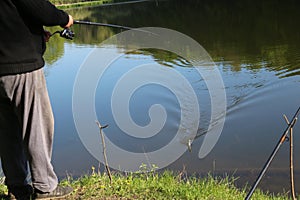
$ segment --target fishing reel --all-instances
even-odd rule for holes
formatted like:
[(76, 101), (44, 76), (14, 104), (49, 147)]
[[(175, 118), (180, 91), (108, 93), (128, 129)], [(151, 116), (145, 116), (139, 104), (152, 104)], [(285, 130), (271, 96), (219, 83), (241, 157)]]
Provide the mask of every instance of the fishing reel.
[(66, 28), (61, 31), (57, 31), (50, 35), (53, 36), (55, 34), (59, 34), (61, 38), (62, 37), (66, 39), (72, 40), (74, 38), (75, 34), (73, 31), (68, 28)]
[(64, 38), (72, 40), (73, 39), (75, 35), (73, 31), (67, 28), (63, 29), (60, 33), (60, 36)]

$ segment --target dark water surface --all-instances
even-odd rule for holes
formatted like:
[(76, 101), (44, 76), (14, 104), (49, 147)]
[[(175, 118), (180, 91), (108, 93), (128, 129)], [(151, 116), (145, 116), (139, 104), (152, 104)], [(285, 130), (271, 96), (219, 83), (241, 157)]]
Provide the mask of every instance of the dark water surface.
[[(210, 0), (171, 0), (169, 1), (156, 1), (110, 6), (79, 9), (69, 11), (76, 19), (118, 24), (134, 27), (161, 27), (176, 30), (191, 37), (204, 47), (218, 66), (225, 85), (227, 98), (227, 114), (224, 128), (217, 144), (207, 157), (199, 160), (198, 152), (203, 140), (202, 134), (206, 132), (210, 115), (210, 99), (204, 81), (195, 75), (195, 71), (186, 60), (172, 53), (153, 49), (143, 50), (129, 53), (116, 61), (114, 66), (100, 82), (96, 92), (96, 109), (98, 118), (103, 124), (108, 123), (110, 127), (105, 134), (114, 135), (109, 138), (124, 149), (137, 152), (150, 151), (161, 148), (175, 134), (180, 114), (177, 101), (173, 94), (166, 89), (153, 85), (143, 87), (134, 94), (129, 107), (133, 121), (142, 126), (149, 124), (148, 110), (150, 106), (156, 103), (163, 105), (168, 113), (167, 125), (162, 131), (160, 138), (152, 138), (144, 142), (124, 135), (114, 123), (109, 104), (113, 85), (125, 71), (134, 66), (150, 62), (155, 62), (167, 67), (171, 67), (183, 73), (191, 82), (200, 101), (201, 119), (197, 138), (193, 141), (192, 152), (187, 152), (178, 160), (166, 168), (176, 170), (182, 170), (184, 165), (188, 173), (198, 173), (203, 176), (208, 172), (233, 175), (239, 178), (236, 183), (242, 186), (247, 182), (251, 185), (274, 147), (286, 126), (282, 115), (292, 116), (300, 104), (300, 19), (300, 2), (291, 0), (285, 1), (261, 0), (228, 1)], [(67, 41), (58, 37), (52, 38), (48, 45), (48, 50), (45, 57), (47, 62), (46, 72), (48, 85), (56, 121), (56, 131), (53, 156), (53, 162), (56, 170), (62, 178), (66, 173), (76, 176), (89, 172), (92, 166), (98, 166), (98, 161), (90, 155), (81, 142), (74, 124), (72, 112), (72, 91), (76, 75), (86, 56), (104, 40), (120, 31), (116, 29), (79, 25), (75, 25), (73, 29), (77, 35), (73, 41)], [(289, 187), (289, 154), (288, 143), (284, 143), (263, 181), (261, 187), (270, 191), (281, 192)], [(294, 143), (296, 183), (300, 181), (300, 122), (295, 126)]]

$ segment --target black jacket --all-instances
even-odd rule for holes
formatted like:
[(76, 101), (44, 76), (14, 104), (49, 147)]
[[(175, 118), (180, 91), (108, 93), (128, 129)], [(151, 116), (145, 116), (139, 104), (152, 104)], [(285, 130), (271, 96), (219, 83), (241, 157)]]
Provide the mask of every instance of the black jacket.
[(45, 50), (44, 31), (42, 26), (52, 26), (56, 25), (65, 26), (69, 20), (68, 14), (58, 9), (47, 0), (0, 0), (0, 76), (4, 75), (24, 73), (36, 70), (44, 66), (43, 54)]

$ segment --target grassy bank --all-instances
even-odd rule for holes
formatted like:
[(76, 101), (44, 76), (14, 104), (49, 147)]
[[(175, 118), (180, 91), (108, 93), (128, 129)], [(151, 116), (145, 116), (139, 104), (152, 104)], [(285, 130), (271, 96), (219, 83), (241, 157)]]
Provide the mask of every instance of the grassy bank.
[[(96, 173), (73, 180), (72, 179), (63, 181), (61, 184), (66, 185), (71, 185), (74, 189), (74, 193), (67, 199), (93, 199), (97, 200), (104, 199), (153, 199), (157, 200), (162, 199), (189, 199), (212, 200), (242, 200), (245, 198), (246, 194), (245, 190), (239, 190), (234, 185), (234, 181), (229, 178), (221, 179), (211, 177), (200, 179), (193, 177), (188, 177), (183, 173), (175, 173), (167, 171), (162, 174), (152, 173), (136, 173), (122, 174), (114, 173), (112, 179), (112, 183), (110, 183), (109, 177), (105, 174)], [(277, 195), (265, 194), (259, 191), (256, 191), (252, 199), (259, 200), (279, 200), (290, 199), (284, 195)], [(6, 187), (0, 184), (0, 195), (6, 192)]]
[(59, 8), (62, 9), (66, 9), (80, 7), (98, 6), (101, 5), (110, 4), (126, 2), (134, 1), (136, 0), (89, 0), (85, 1), (81, 0), (49, 0)]

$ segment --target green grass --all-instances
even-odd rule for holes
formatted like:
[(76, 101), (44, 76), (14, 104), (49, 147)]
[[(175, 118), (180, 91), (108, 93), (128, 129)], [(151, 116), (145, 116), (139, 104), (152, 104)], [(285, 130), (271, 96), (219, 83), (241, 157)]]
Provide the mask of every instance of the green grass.
[(96, 0), (96, 1), (80, 2), (73, 3), (59, 4), (55, 6), (59, 8), (60, 9), (67, 9), (71, 8), (82, 7), (95, 6), (102, 5), (108, 2), (113, 2), (111, 1), (106, 1), (100, 0)]
[(52, 0), (52, 4), (53, 3), (60, 9), (65, 9), (81, 7), (86, 7), (97, 6), (107, 4), (117, 3), (124, 2), (133, 1), (131, 0), (103, 0), (85, 1), (71, 2), (66, 1), (65, 3), (59, 3), (53, 0)]
[[(97, 200), (104, 199), (153, 199), (157, 200), (164, 199), (190, 199), (213, 200), (240, 200), (244, 199), (246, 195), (246, 191), (237, 189), (234, 185), (234, 180), (229, 178), (222, 179), (209, 176), (206, 178), (187, 177), (185, 174), (166, 171), (164, 173), (160, 174), (154, 172), (130, 173), (126, 174), (114, 173), (112, 176), (112, 184), (110, 184), (109, 177), (105, 174), (97, 173), (93, 173), (74, 180), (70, 178), (61, 182), (62, 185), (71, 185), (74, 189), (74, 191), (68, 199), (93, 199)], [(254, 200), (280, 200), (289, 199), (287, 195), (276, 195), (266, 194), (258, 190), (257, 189), (252, 198)], [(0, 195), (6, 193), (6, 188), (2, 185), (0, 185)]]

